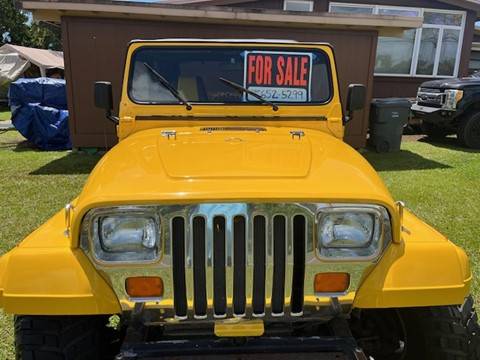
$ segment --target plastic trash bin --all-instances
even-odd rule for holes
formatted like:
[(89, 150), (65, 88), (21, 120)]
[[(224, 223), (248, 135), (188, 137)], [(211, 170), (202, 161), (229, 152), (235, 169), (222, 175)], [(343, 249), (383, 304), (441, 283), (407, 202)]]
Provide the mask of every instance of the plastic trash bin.
[(409, 100), (404, 98), (385, 98), (381, 99), (376, 99), (372, 100), (370, 115), (370, 137), (368, 143), (372, 147), (378, 152), (392, 152), (399, 151), (404, 127), (407, 123), (410, 113), (411, 104)]

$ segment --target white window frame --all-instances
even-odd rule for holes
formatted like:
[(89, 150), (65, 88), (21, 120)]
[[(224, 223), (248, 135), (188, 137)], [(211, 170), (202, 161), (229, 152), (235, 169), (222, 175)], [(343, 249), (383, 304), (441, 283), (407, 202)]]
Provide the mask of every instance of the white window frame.
[[(458, 14), (462, 15), (462, 20), (461, 25), (457, 26), (458, 25), (423, 24), (421, 28), (416, 29), (412, 60), (409, 73), (403, 74), (381, 73), (374, 73), (375, 76), (401, 77), (430, 78), (454, 78), (458, 76), (465, 29), (466, 17), (466, 11), (425, 8), (407, 7), (380, 5), (375, 5), (352, 3), (331, 2), (329, 5), (329, 12), (331, 12), (332, 6), (341, 6), (362, 8), (373, 7), (373, 15), (379, 15), (379, 9), (410, 10), (414, 10), (419, 12), (419, 16), (423, 17), (425, 12), (443, 13), (452, 14)], [(418, 63), (418, 58), (420, 51), (420, 45), (423, 28), (434, 28), (439, 30), (434, 63), (433, 75), (416, 74)], [(444, 30), (449, 29), (459, 30), (459, 43), (457, 48), (456, 59), (453, 75), (438, 75), (438, 70), (441, 52), (441, 47), (443, 39)]]
[(283, 10), (286, 11), (290, 11), (292, 10), (287, 10), (287, 4), (288, 2), (292, 3), (307, 4), (308, 4), (308, 6), (309, 10), (304, 12), (313, 12), (314, 5), (314, 1), (312, 0), (284, 0), (283, 5)]
[(332, 6), (350, 7), (355, 8), (365, 8), (372, 9), (372, 13), (367, 15), (373, 15), (375, 12), (376, 5), (366, 4), (362, 4), (346, 3), (330, 2), (329, 7), (329, 12), (332, 12)]

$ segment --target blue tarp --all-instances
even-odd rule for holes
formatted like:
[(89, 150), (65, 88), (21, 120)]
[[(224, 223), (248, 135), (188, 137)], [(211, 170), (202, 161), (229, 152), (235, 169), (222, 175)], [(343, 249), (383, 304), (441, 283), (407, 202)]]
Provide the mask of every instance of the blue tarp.
[(69, 136), (68, 119), (65, 80), (46, 78), (38, 78), (36, 79), (20, 79), (12, 83), (9, 90), (9, 99), (12, 112), (12, 122), (16, 129), (28, 140), (43, 150), (60, 150), (71, 149), (71, 144)]

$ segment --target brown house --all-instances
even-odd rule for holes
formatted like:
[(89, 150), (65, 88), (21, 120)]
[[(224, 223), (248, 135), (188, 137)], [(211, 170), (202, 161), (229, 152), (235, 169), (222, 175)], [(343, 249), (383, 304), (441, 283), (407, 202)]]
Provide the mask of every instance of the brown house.
[[(388, 97), (392, 96), (413, 97), (419, 84), (427, 78), (455, 76), (468, 72), (474, 25), (480, 5), (471, 0), (424, 0), (374, 1), (281, 0), (171, 0), (157, 4), (119, 1), (31, 0), (21, 2), (24, 9), (32, 11), (36, 19), (62, 23), (72, 140), (75, 147), (110, 147), (116, 142), (114, 127), (104, 119), (103, 113), (93, 107), (93, 82), (99, 80), (111, 80), (114, 86), (114, 96), (118, 101), (126, 46), (131, 39), (178, 38), (256, 38), (287, 39), (331, 43), (335, 49), (343, 97), (349, 83), (362, 83), (368, 86), (368, 102), (374, 97)], [(368, 122), (368, 107), (348, 125), (345, 140), (356, 147), (364, 147)]]

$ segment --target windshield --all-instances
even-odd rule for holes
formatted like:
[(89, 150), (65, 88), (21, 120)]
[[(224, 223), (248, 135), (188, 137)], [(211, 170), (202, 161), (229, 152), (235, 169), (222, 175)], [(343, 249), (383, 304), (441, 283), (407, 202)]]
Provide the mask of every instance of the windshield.
[[(140, 48), (133, 54), (129, 80), (129, 96), (133, 102), (145, 104), (178, 104), (182, 102), (177, 95), (191, 103), (204, 103), (261, 104), (266, 102), (277, 103), (325, 103), (330, 100), (332, 93), (329, 58), (321, 49), (290, 49), (266, 50), (251, 48), (185, 48), (151, 47)], [(225, 78), (249, 91), (245, 91), (225, 82)], [(174, 91), (160, 81), (158, 75), (165, 79)]]

